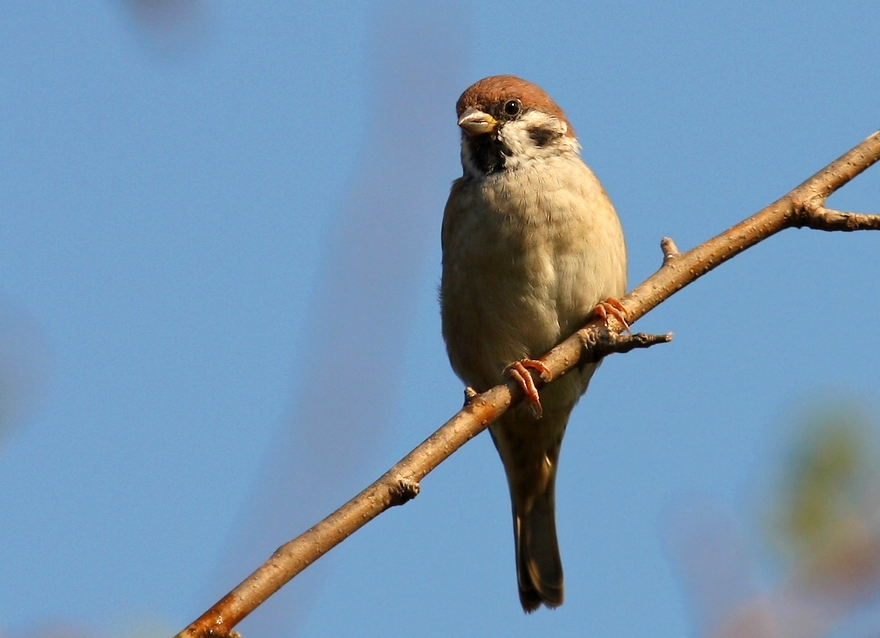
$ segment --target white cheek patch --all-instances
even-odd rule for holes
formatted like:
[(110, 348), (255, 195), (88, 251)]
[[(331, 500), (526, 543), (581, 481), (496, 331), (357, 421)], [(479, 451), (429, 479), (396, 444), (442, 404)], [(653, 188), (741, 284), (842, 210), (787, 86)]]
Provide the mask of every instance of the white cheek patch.
[[(544, 160), (565, 153), (579, 150), (579, 145), (575, 139), (565, 135), (568, 130), (568, 125), (555, 117), (539, 111), (529, 111), (517, 120), (507, 122), (503, 124), (498, 133), (500, 139), (511, 152), (510, 156), (506, 158), (505, 167), (509, 169), (516, 169), (535, 161)], [(544, 144), (538, 144), (532, 136), (532, 131), (537, 128), (544, 129), (558, 133), (558, 137), (550, 143)]]
[(463, 141), (461, 147), (461, 162), (466, 172), (475, 175), (481, 174), (473, 158), (471, 150), (468, 144)]

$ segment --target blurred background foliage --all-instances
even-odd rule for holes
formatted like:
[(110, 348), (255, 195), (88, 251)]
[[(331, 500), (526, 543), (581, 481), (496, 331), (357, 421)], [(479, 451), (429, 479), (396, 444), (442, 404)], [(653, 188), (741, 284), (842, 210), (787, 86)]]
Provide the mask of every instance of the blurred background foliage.
[(751, 510), (752, 520), (738, 518), (729, 507), (714, 499), (696, 499), (676, 510), (669, 537), (674, 561), (681, 571), (700, 636), (719, 638), (817, 638), (823, 636), (875, 636), (880, 618), (880, 602), (877, 597), (880, 574), (880, 459), (880, 423), (869, 404), (843, 393), (804, 400), (794, 407), (770, 473), (755, 476), (756, 505)]

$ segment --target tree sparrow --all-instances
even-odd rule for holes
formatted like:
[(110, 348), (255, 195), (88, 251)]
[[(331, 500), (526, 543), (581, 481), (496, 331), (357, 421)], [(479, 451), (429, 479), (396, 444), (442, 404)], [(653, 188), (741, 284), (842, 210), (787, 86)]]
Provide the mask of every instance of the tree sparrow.
[(580, 145), (564, 113), (542, 89), (515, 76), (501, 75), (483, 79), (464, 91), (457, 103), (458, 124), (462, 130), (461, 155), (463, 175), (453, 183), (442, 221), (442, 279), (440, 289), (443, 334), (452, 368), (464, 382), (480, 393), (504, 381), (505, 373), (514, 377), (523, 387), (529, 400), (511, 409), (489, 427), (505, 469), (512, 502), (519, 595), (523, 609), (529, 613), (543, 604), (552, 608), (563, 603), (563, 575), (556, 535), (554, 487), (560, 446), (571, 411), (585, 390), (598, 364), (585, 364), (537, 392), (527, 367), (542, 372), (543, 365), (531, 358), (540, 356), (586, 323), (592, 313), (621, 315), (622, 308), (615, 299), (626, 291), (626, 248), (619, 219), (603, 187), (579, 155)]

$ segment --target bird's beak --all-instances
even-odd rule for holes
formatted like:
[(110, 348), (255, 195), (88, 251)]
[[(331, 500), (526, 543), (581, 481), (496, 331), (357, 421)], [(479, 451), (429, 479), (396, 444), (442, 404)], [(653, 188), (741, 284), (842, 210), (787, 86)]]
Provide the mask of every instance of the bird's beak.
[(458, 124), (468, 136), (475, 136), (494, 132), (498, 125), (498, 121), (488, 114), (473, 107), (468, 107), (458, 120)]

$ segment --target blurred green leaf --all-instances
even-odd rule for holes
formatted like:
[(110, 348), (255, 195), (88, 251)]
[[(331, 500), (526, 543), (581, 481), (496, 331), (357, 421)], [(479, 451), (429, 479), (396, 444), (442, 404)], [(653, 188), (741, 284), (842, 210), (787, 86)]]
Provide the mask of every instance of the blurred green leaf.
[(872, 555), (878, 530), (874, 515), (879, 505), (876, 487), (880, 484), (880, 469), (875, 461), (878, 457), (877, 424), (868, 411), (854, 402), (820, 405), (811, 409), (799, 430), (782, 484), (774, 499), (773, 524), (776, 539), (793, 562), (797, 572), (806, 572), (836, 581), (842, 578), (855, 578), (854, 566), (874, 564), (868, 553)]

